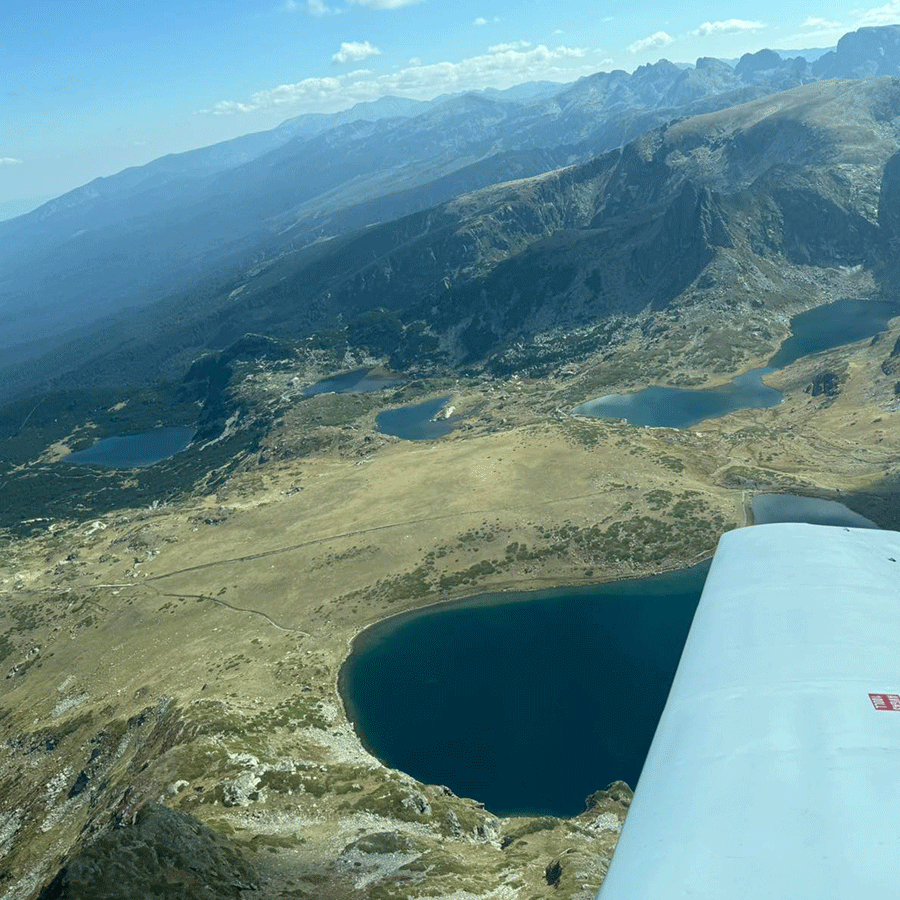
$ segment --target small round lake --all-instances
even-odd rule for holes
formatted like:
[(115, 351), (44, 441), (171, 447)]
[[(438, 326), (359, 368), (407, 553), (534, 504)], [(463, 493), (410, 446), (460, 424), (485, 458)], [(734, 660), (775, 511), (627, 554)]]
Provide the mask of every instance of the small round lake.
[(450, 433), (455, 428), (455, 421), (450, 417), (435, 418), (451, 398), (451, 395), (419, 403), (385, 411), (376, 416), (376, 427), (380, 432), (407, 440), (434, 440)]
[(401, 379), (388, 373), (384, 373), (368, 369), (358, 369), (328, 378), (307, 387), (301, 392), (305, 396), (313, 396), (324, 393), (364, 393), (378, 391), (399, 384)]
[(155, 429), (139, 434), (106, 438), (98, 441), (91, 447), (68, 454), (62, 461), (75, 464), (94, 465), (112, 468), (137, 468), (149, 466), (171, 457), (183, 450), (190, 444), (196, 432), (196, 428), (184, 426), (175, 426)]
[(601, 418), (623, 418), (631, 424), (658, 427), (689, 428), (706, 419), (717, 418), (741, 409), (773, 407), (781, 402), (781, 393), (763, 383), (764, 376), (786, 366), (807, 355), (855, 342), (885, 330), (890, 319), (900, 313), (900, 306), (886, 302), (845, 300), (815, 308), (791, 318), (791, 336), (786, 339), (766, 366), (760, 367), (735, 378), (729, 384), (707, 389), (690, 390), (653, 386), (628, 394), (612, 394), (585, 402), (573, 408), (573, 414)]
[(571, 816), (581, 812), (586, 796), (619, 778), (635, 786), (667, 696), (705, 579), (708, 564), (651, 578), (535, 593), (488, 595), (392, 618), (362, 633), (341, 673), (341, 692), (363, 744), (387, 765), (402, 770), (427, 783), (444, 784), (459, 794), (481, 800), (495, 815), (544, 814)]

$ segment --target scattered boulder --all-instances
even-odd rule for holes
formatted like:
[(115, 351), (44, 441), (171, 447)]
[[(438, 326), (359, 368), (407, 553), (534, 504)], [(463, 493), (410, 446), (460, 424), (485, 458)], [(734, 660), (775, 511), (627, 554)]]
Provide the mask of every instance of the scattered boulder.
[(832, 371), (825, 371), (815, 375), (812, 382), (805, 388), (805, 392), (815, 397), (823, 395), (829, 399), (833, 399), (839, 395), (843, 379), (836, 373)]
[(404, 808), (424, 816), (430, 816), (433, 812), (430, 804), (425, 796), (418, 792), (411, 792), (401, 800), (401, 804)]
[(502, 831), (502, 826), (499, 819), (492, 817), (485, 820), (481, 823), (475, 826), (474, 832), (476, 840), (482, 842), (490, 842), (498, 840)]
[(451, 809), (447, 814), (448, 829), (451, 836), (458, 839), (462, 834), (462, 829), (460, 821), (455, 811)]
[(232, 780), (227, 782), (223, 786), (223, 805), (230, 807), (238, 806), (245, 807), (262, 798), (262, 793), (259, 789), (260, 777), (252, 771), (245, 771)]

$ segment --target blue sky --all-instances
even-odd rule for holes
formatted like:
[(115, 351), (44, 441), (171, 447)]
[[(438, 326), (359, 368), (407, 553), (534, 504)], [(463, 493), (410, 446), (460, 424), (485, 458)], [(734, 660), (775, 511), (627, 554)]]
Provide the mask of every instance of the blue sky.
[(791, 48), (831, 46), (842, 33), (862, 25), (900, 22), (900, 0), (854, 8), (829, 0), (786, 3), (746, 0), (738, 8), (720, 0), (703, 5), (662, 2), (625, 3), (620, 0), (403, 0), (153, 0), (0, 0), (0, 204), (54, 196), (93, 179), (163, 155), (268, 128), (302, 112), (333, 111), (389, 93), (426, 99), (447, 92), (545, 79), (565, 82), (595, 71), (636, 67), (663, 57), (682, 63), (703, 55), (731, 58), (762, 47)]

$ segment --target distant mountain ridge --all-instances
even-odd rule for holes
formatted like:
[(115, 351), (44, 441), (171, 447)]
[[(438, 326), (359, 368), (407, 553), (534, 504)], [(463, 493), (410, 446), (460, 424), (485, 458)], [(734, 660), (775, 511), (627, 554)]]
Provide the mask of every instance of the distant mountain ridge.
[(428, 103), (391, 98), (333, 117), (300, 116), (271, 131), (157, 161), (86, 186), (17, 219), (0, 223), (0, 320), (8, 363), (17, 364), (60, 342), (65, 331), (90, 330), (92, 322), (126, 308), (140, 308), (213, 278), (223, 283), (243, 283), (242, 273), (356, 229), (415, 213), (488, 185), (528, 177), (593, 158), (673, 119), (720, 110), (824, 79), (858, 76), (862, 72), (900, 75), (900, 25), (845, 34), (835, 49), (811, 64), (802, 58), (783, 59), (771, 50), (745, 55), (733, 69), (719, 60), (701, 57), (694, 68), (684, 69), (664, 60), (629, 73), (616, 71), (588, 76), (551, 94), (547, 85), (459, 95)]
[(894, 296), (900, 277), (896, 252), (900, 239), (896, 202), (900, 188), (900, 79), (811, 83), (769, 98), (671, 123), (586, 162), (463, 195), (440, 206), (292, 252), (234, 279), (207, 282), (192, 295), (177, 295), (124, 321), (116, 321), (69, 348), (67, 384), (103, 383), (111, 377), (133, 383), (162, 374), (177, 378), (204, 349), (226, 347), (250, 332), (294, 340), (318, 334), (386, 359), (396, 368), (438, 365), (537, 375), (631, 335), (651, 343), (661, 334), (699, 371), (733, 371), (762, 334), (797, 311), (834, 298), (835, 279), (865, 285), (865, 295)]

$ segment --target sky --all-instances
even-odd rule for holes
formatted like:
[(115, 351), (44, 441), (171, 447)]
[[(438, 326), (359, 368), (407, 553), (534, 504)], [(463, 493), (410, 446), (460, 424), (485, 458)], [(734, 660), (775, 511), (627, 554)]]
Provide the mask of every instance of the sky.
[(335, 111), (388, 94), (427, 99), (443, 93), (543, 80), (567, 82), (592, 72), (633, 68), (663, 58), (691, 63), (699, 56), (730, 58), (765, 47), (791, 49), (833, 46), (842, 34), (861, 26), (900, 23), (900, 0), (856, 7), (830, 0), (716, 2), (677, 5), (668, 0), (565, 0), (309, 0), (0, 0), (0, 217), (100, 177), (162, 156), (272, 127), (300, 113)]

